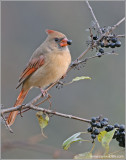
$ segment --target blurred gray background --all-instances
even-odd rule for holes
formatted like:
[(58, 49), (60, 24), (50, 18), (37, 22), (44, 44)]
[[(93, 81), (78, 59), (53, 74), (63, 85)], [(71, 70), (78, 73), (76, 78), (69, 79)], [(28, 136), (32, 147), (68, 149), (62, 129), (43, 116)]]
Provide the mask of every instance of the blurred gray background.
[[(2, 33), (1, 37), (2, 43), (2, 53), (1, 57), (2, 64), (1, 68), (2, 72), (2, 103), (6, 107), (12, 107), (17, 97), (20, 90), (21, 89), (15, 90), (17, 84), (19, 75), (23, 70), (34, 50), (45, 40), (46, 36), (45, 29), (52, 29), (60, 31), (67, 35), (68, 39), (73, 39), (73, 44), (69, 47), (72, 55), (72, 60), (74, 60), (87, 48), (86, 41), (88, 40), (89, 32), (84, 31), (91, 26), (92, 17), (85, 2), (55, 2), (41, 1), (39, 2), (2, 2), (1, 9), (2, 7), (2, 27)], [(52, 96), (52, 109), (63, 113), (70, 114), (89, 119), (93, 116), (103, 115), (103, 117), (108, 117), (109, 123), (113, 125), (116, 121), (120, 124), (124, 124), (125, 118), (125, 48), (125, 42), (123, 38), (121, 38), (122, 47), (116, 49), (118, 56), (110, 55), (105, 56), (88, 61), (84, 68), (80, 70), (72, 70), (65, 79), (67, 83), (77, 76), (90, 76), (93, 80), (83, 80), (64, 87), (59, 90), (54, 87), (49, 92)], [(48, 139), (43, 140), (35, 111), (29, 111), (24, 113), (22, 118), (18, 116), (12, 128), (15, 134), (11, 134), (2, 124), (2, 158), (7, 159), (29, 159), (58, 158), (71, 158), (74, 154), (86, 152), (91, 149), (92, 144), (88, 143), (76, 143), (72, 145), (68, 152), (63, 153), (62, 144), (64, 140), (73, 134), (80, 131), (86, 131), (89, 124), (78, 121), (55, 116), (51, 117), (48, 127), (43, 131), (48, 137)], [(103, 1), (101, 2), (95, 1), (90, 3), (101, 26), (112, 26), (115, 24), (125, 16), (125, 9), (123, 1)], [(32, 89), (25, 100), (24, 103), (28, 102), (40, 93), (39, 89)], [(115, 33), (120, 34), (125, 34), (125, 24), (124, 22), (116, 29)], [(118, 143), (112, 140), (111, 145), (111, 151), (119, 150)], [(96, 144), (96, 148), (93, 153), (104, 153), (98, 141)], [(96, 50), (88, 52), (86, 56), (96, 55)], [(44, 103), (42, 107), (48, 108), (49, 103)], [(90, 136), (86, 136), (85, 139), (90, 138)]]

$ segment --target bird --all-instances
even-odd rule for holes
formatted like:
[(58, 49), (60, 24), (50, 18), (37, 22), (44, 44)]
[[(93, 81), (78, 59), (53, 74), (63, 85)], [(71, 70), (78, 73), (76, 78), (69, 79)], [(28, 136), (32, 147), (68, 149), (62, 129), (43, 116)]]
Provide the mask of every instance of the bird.
[[(20, 87), (21, 85), (21, 90), (18, 96), (14, 105), (14, 107), (21, 105), (26, 97), (30, 89), (35, 87), (40, 88), (41, 92), (42, 92), (43, 96), (45, 96), (47, 92), (46, 92), (45, 88), (51, 84), (55, 82), (61, 78), (65, 75), (71, 62), (71, 55), (68, 46), (72, 44), (72, 40), (68, 40), (65, 34), (62, 33), (58, 31), (47, 29), (44, 31), (47, 33), (47, 37), (45, 41), (34, 51), (30, 59), (25, 68), (21, 74), (19, 78), (19, 81), (16, 88)], [(10, 112), (9, 116), (7, 118), (6, 122), (8, 126), (11, 126), (15, 121), (18, 111), (12, 111), (14, 112)]]

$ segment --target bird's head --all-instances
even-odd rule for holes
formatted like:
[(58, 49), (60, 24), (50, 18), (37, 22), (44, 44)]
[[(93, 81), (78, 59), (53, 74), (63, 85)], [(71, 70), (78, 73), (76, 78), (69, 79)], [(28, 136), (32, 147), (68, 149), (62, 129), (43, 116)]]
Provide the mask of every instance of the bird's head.
[(51, 43), (50, 48), (51, 46), (56, 47), (60, 49), (63, 49), (67, 47), (67, 46), (72, 44), (72, 40), (68, 40), (66, 36), (62, 33), (57, 31), (52, 30), (48, 30), (47, 28), (46, 32), (48, 36), (46, 40), (50, 45)]

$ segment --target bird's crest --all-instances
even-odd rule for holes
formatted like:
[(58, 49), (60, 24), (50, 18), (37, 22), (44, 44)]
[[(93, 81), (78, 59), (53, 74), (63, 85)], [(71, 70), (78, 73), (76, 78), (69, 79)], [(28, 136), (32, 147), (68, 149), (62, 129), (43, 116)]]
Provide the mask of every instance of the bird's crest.
[(46, 29), (46, 32), (47, 34), (51, 34), (55, 32), (56, 31), (52, 30)]

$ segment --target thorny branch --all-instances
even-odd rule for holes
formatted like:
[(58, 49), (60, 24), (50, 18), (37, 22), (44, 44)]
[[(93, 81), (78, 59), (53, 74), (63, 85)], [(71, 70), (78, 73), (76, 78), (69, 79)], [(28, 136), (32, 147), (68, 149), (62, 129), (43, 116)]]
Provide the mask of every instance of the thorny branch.
[[(85, 122), (90, 123), (90, 120), (78, 117), (71, 115), (61, 113), (52, 111), (52, 110), (41, 108), (37, 106), (39, 105), (35, 105), (36, 101), (37, 103), (39, 99), (42, 98), (42, 94), (40, 94), (37, 96), (28, 103), (26, 105), (16, 106), (18, 107), (13, 107), (6, 109), (1, 109), (1, 116), (3, 119), (6, 125), (10, 132), (13, 132), (11, 128), (6, 124), (6, 121), (3, 114), (18, 110), (24, 112), (30, 109), (37, 111), (43, 111), (44, 113), (51, 114), (58, 116), (59, 116), (72, 119), (79, 120)], [(67, 73), (72, 69), (80, 64), (84, 62), (87, 62), (87, 60), (92, 59), (98, 57), (97, 55), (95, 56), (90, 57), (86, 58), (85, 59), (80, 61), (84, 56), (84, 55), (92, 49), (96, 47), (97, 47), (98, 42), (100, 42), (104, 37), (111, 36), (110, 33), (112, 33), (125, 19), (125, 17), (123, 18), (116, 24), (107, 31), (104, 33), (102, 33), (102, 31), (98, 22), (93, 11), (91, 6), (90, 5), (88, 1), (86, 1), (86, 3), (93, 17), (98, 29), (100, 33), (100, 37), (94, 42), (82, 53), (80, 55), (75, 61), (71, 63), (70, 67), (68, 69)], [(58, 83), (60, 79), (59, 80), (52, 84), (48, 87), (47, 86), (46, 91), (48, 91)], [(118, 35), (115, 37), (125, 37), (125, 35)], [(41, 104), (48, 100), (48, 98), (44, 100), (43, 100)], [(108, 54), (107, 51), (106, 54)]]

